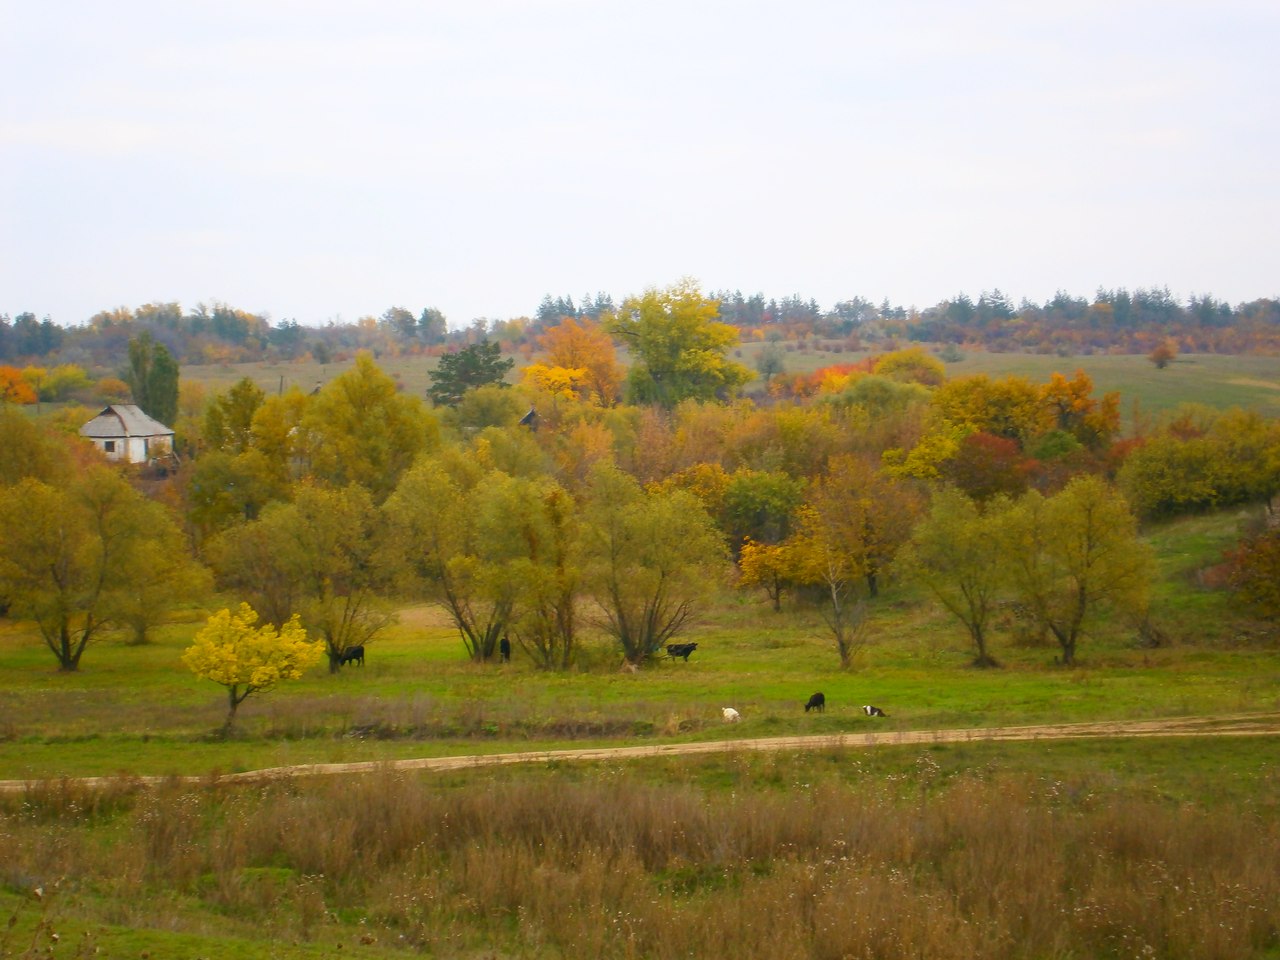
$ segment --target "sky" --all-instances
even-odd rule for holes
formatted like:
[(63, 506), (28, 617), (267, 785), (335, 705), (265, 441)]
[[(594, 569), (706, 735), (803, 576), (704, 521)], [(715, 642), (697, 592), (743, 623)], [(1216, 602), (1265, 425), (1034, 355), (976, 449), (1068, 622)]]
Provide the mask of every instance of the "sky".
[(1280, 295), (1280, 4), (1274, 0), (969, 2), (830, 0), (626, 0), (116, 0), (0, 1), (0, 313), (32, 312), (69, 326), (102, 310), (151, 302), (220, 303), (304, 325), (351, 321), (395, 307), (441, 309), (452, 327), (534, 314), (543, 298), (606, 293), (617, 299), (692, 277), (703, 289), (813, 298), (824, 308), (854, 297), (920, 307), (993, 289), (1041, 304), (1059, 290), (1089, 298), (1098, 288), (1167, 288), (1178, 298), (1207, 293), (1232, 303)]

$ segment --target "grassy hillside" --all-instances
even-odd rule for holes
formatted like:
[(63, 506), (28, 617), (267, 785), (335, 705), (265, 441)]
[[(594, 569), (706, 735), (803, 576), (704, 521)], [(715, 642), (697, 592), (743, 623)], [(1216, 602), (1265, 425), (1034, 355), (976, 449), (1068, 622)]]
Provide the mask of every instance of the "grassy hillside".
[[(1280, 709), (1280, 675), (1267, 627), (1241, 618), (1223, 592), (1204, 586), (1199, 575), (1235, 537), (1239, 515), (1221, 514), (1175, 522), (1148, 531), (1161, 559), (1153, 616), (1169, 642), (1158, 649), (1139, 646), (1133, 626), (1121, 623), (1083, 642), (1078, 670), (1055, 667), (1056, 647), (1019, 640), (1012, 618), (1004, 617), (992, 647), (1003, 668), (974, 671), (962, 629), (922, 598), (892, 584), (873, 611), (870, 639), (851, 671), (841, 671), (835, 648), (814, 611), (792, 608), (777, 614), (755, 597), (727, 596), (686, 636), (700, 645), (689, 661), (656, 662), (636, 676), (619, 672), (620, 654), (603, 640), (587, 638), (578, 670), (565, 674), (542, 673), (518, 653), (511, 664), (478, 666), (467, 660), (458, 636), (436, 609), (406, 606), (397, 625), (369, 646), (367, 667), (347, 667), (336, 676), (318, 667), (300, 681), (249, 701), (240, 709), (241, 736), (226, 743), (212, 737), (226, 709), (222, 688), (191, 676), (179, 659), (206, 612), (198, 609), (160, 630), (154, 643), (140, 647), (107, 641), (88, 650), (78, 673), (60, 674), (30, 624), (3, 622), (0, 631), (0, 778), (129, 772), (155, 774), (231, 771), (300, 762), (334, 762), (658, 739), (701, 739), (727, 736), (719, 708), (731, 704), (744, 715), (733, 736), (869, 730), (859, 706), (873, 702), (890, 712), (882, 728), (905, 729), (1130, 718)], [(815, 689), (824, 691), (830, 707), (824, 715), (805, 715), (800, 706)]]
[[(13, 921), (0, 929), (0, 957), (68, 956), (273, 958), (434, 956), (448, 959), (731, 956), (744, 960), (924, 956), (946, 960), (1148, 956), (1217, 960), (1280, 956), (1280, 736), (945, 745), (580, 763), (292, 780), (246, 787), (169, 785), (142, 791), (126, 777), (92, 793), (63, 781), (0, 797), (0, 910)], [(1233, 537), (1239, 516), (1219, 513), (1149, 530), (1161, 558), (1155, 615), (1169, 638), (1164, 647), (1141, 648), (1125, 624), (1086, 639), (1076, 669), (1054, 666), (1054, 648), (1020, 642), (1005, 628), (992, 643), (1002, 668), (976, 671), (957, 627), (901, 586), (890, 586), (875, 610), (871, 643), (847, 673), (813, 613), (727, 596), (688, 636), (700, 645), (688, 662), (660, 662), (634, 676), (617, 672), (618, 653), (596, 641), (572, 674), (541, 674), (524, 661), (476, 667), (437, 611), (407, 606), (396, 629), (369, 647), (367, 666), (331, 676), (322, 670), (241, 707), (241, 734), (227, 742), (211, 737), (226, 709), (221, 688), (190, 676), (177, 660), (204, 613), (195, 609), (144, 647), (105, 643), (88, 651), (79, 674), (60, 675), (28, 624), (4, 623), (0, 635), (0, 778), (127, 773), (209, 773), (299, 763), (770, 735), (1280, 711), (1280, 663), (1269, 627), (1247, 621), (1199, 576)], [(804, 714), (802, 702), (818, 688), (828, 695), (826, 714)], [(731, 728), (718, 719), (719, 707), (734, 704), (745, 719)], [(857, 708), (873, 701), (891, 715), (873, 722)]]

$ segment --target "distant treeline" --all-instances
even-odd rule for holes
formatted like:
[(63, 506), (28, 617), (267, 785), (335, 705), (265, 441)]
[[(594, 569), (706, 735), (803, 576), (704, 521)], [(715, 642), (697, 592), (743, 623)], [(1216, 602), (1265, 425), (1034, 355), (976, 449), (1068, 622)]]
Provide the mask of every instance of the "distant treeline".
[[(1233, 306), (1209, 295), (1192, 295), (1184, 304), (1163, 289), (1099, 290), (1091, 299), (1060, 292), (1041, 305), (1024, 299), (1016, 305), (999, 290), (982, 292), (976, 300), (963, 293), (922, 310), (854, 297), (824, 309), (815, 300), (797, 295), (767, 299), (760, 292), (746, 297), (739, 291), (712, 291), (723, 321), (741, 329), (743, 340), (823, 338), (843, 341), (852, 349), (895, 341), (965, 344), (1001, 352), (1083, 353), (1102, 351), (1146, 353), (1165, 341), (1188, 353), (1280, 352), (1280, 299), (1261, 298)], [(444, 314), (430, 306), (417, 312), (395, 305), (380, 315), (310, 327), (289, 319), (278, 321), (218, 302), (187, 311), (174, 301), (98, 312), (83, 325), (63, 326), (30, 312), (0, 315), (0, 362), (58, 361), (92, 368), (119, 365), (130, 339), (146, 331), (184, 364), (310, 357), (323, 363), (365, 348), (378, 355), (429, 352), (493, 337), (512, 350), (521, 347), (565, 317), (600, 321), (619, 310), (612, 296), (601, 293), (580, 298), (546, 296), (532, 316), (498, 320), (479, 318), (452, 330)]]

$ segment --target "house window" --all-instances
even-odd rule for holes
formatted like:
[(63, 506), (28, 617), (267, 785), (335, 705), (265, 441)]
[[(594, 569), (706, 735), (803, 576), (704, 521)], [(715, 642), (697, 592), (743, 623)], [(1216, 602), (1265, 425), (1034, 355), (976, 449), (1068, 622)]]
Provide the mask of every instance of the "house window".
[(104, 441), (104, 451), (107, 453), (116, 453), (116, 442), (112, 440)]

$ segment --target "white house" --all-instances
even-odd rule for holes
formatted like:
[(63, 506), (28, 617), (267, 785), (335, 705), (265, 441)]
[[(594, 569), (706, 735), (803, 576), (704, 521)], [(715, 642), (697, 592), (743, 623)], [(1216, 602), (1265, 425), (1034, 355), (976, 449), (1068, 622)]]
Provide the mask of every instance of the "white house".
[(111, 404), (80, 429), (80, 434), (89, 439), (111, 460), (145, 464), (172, 456), (174, 431), (149, 416), (135, 404)]

